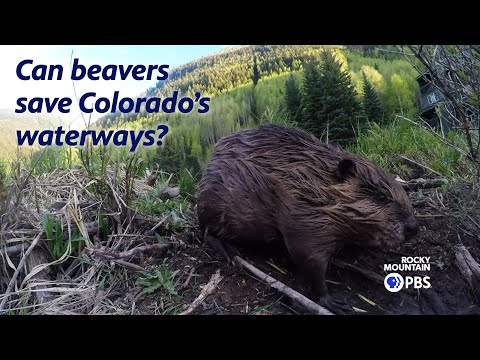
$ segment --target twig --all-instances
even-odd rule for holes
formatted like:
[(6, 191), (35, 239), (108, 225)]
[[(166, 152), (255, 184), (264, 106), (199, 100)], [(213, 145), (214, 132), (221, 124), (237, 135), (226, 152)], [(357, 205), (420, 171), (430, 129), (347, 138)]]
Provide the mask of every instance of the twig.
[(166, 216), (162, 218), (153, 228), (146, 232), (146, 235), (151, 236), (152, 236), (153, 233), (154, 235), (154, 231), (168, 219), (168, 216)]
[(8, 285), (2, 301), (0, 304), (0, 315), (3, 311), (4, 313), (4, 308), (7, 300), (12, 292), (12, 288), (20, 272), (24, 265), (26, 260), (29, 255), (33, 250), (37, 244), (41, 237), (42, 233), (41, 231), (35, 238), (32, 242), (30, 246), (26, 251), (24, 255), (20, 261)]
[(204, 302), (207, 296), (212, 293), (214, 289), (218, 286), (219, 282), (224, 278), (220, 275), (220, 270), (218, 269), (211, 277), (209, 281), (203, 288), (201, 292), (197, 298), (192, 302), (186, 310), (179, 314), (182, 315), (187, 315), (193, 312), (200, 304)]
[(192, 278), (195, 271), (195, 267), (192, 267), (192, 268), (187, 278), (184, 283), (180, 286), (180, 289), (183, 289), (187, 287), (191, 279)]
[(120, 259), (116, 259), (118, 260), (113, 260), (120, 265), (125, 266), (123, 267), (129, 268), (135, 271), (139, 271), (142, 272), (146, 270), (142, 267), (138, 265), (122, 260)]
[(438, 179), (431, 179), (427, 180), (422, 178), (404, 182), (400, 182), (400, 183), (404, 189), (414, 191), (420, 189), (427, 189), (431, 188), (440, 187), (447, 184), (448, 182), (447, 180), (442, 178)]
[(171, 247), (173, 243), (166, 243), (164, 244), (156, 244), (140, 246), (130, 250), (118, 253), (111, 252), (98, 249), (93, 249), (96, 255), (99, 255), (106, 258), (115, 259), (128, 258), (136, 255), (142, 252), (154, 250), (160, 251)]
[(281, 282), (266, 274), (238, 256), (236, 256), (235, 259), (239, 264), (258, 278), (263, 281), (267, 283), (268, 285), (284, 294), (307, 310), (312, 313), (320, 315), (334, 315), (330, 311), (319, 305), (314, 302)]

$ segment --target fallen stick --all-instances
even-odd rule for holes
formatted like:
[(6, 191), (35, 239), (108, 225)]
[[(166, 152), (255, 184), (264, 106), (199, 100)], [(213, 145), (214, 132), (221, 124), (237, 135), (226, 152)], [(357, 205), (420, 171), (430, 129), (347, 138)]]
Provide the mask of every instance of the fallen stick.
[(235, 259), (239, 264), (258, 278), (266, 283), (273, 288), (279, 291), (287, 296), (305, 309), (314, 314), (321, 315), (334, 315), (333, 313), (304, 296), (281, 282), (266, 274), (248, 262), (244, 260), (238, 256), (236, 256)]
[(414, 191), (420, 189), (426, 189), (440, 187), (448, 183), (449, 182), (445, 179), (441, 178), (437, 179), (431, 179), (427, 180), (422, 178), (418, 179), (412, 180), (405, 182), (399, 181), (403, 188), (407, 190), (410, 190)]
[(470, 286), (471, 286), (477, 298), (480, 298), (480, 266), (474, 259), (470, 253), (465, 247), (464, 245), (458, 245), (455, 249), (455, 256), (457, 265), (462, 275)]
[(32, 242), (30, 246), (26, 251), (24, 255), (20, 261), (8, 285), (2, 300), (0, 304), (0, 314), (4, 312), (4, 308), (7, 301), (12, 291), (12, 288), (29, 255), (33, 250), (37, 244), (40, 239), (43, 232), (40, 232), (35, 238)]
[(130, 250), (118, 253), (103, 250), (99, 249), (93, 249), (93, 251), (97, 255), (107, 258), (112, 259), (119, 259), (132, 257), (137, 255), (142, 252), (154, 250), (160, 251), (171, 247), (172, 243), (168, 243), (164, 244), (156, 244), (140, 246)]
[(220, 270), (217, 270), (211, 277), (209, 281), (203, 288), (201, 292), (197, 298), (192, 302), (186, 310), (179, 314), (182, 315), (187, 315), (191, 313), (202, 303), (203, 303), (208, 295), (213, 292), (213, 290), (217, 287), (219, 283), (223, 278), (220, 274)]
[(116, 261), (114, 262), (124, 267), (128, 268), (132, 270), (141, 272), (145, 271), (145, 269), (138, 265), (119, 259), (113, 261)]

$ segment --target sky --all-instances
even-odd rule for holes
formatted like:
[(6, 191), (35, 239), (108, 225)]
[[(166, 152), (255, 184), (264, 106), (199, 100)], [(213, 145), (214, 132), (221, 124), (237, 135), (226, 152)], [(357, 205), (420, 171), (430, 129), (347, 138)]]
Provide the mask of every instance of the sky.
[[(78, 58), (80, 64), (87, 66), (97, 64), (103, 67), (110, 64), (117, 65), (161, 65), (166, 64), (170, 66), (169, 71), (175, 67), (226, 48), (233, 45), (74, 45), (70, 46), (66, 45), (0, 45), (0, 109), (17, 109), (17, 98), (24, 97), (30, 99), (34, 97), (51, 98), (49, 99), (68, 97), (72, 99), (73, 103), (70, 113), (60, 115), (75, 128), (82, 128), (83, 122), (76, 100), (73, 83), (70, 77), (70, 62), (73, 50), (73, 58)], [(75, 81), (75, 90), (78, 97), (88, 92), (97, 92), (96, 98), (105, 97), (112, 99), (114, 92), (118, 90), (121, 97), (132, 97), (138, 95), (157, 82), (155, 77), (151, 80), (134, 80), (130, 75), (127, 80), (121, 80), (107, 81), (103, 80), (93, 81), (86, 79)], [(19, 62), (26, 59), (33, 59), (33, 64), (25, 65), (22, 70), (23, 75), (31, 75), (33, 67), (40, 64), (45, 65), (55, 65), (59, 64), (63, 66), (63, 75), (62, 80), (20, 80), (15, 73)], [(103, 115), (94, 113), (91, 118), (94, 120)], [(45, 108), (41, 114), (47, 114)], [(153, 75), (160, 75), (157, 71)]]

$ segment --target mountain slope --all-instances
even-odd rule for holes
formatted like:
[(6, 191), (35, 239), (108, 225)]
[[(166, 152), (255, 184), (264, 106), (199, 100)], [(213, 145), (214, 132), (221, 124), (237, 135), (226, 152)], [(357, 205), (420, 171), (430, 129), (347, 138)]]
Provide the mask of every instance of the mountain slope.
[[(256, 58), (260, 78), (290, 71), (296, 71), (301, 69), (304, 62), (318, 58), (320, 52), (326, 48), (339, 49), (344, 47), (336, 46), (312, 45), (249, 45), (232, 48), (228, 48), (213, 54), (188, 63), (170, 70), (168, 80), (160, 81), (153, 87), (147, 90), (139, 96), (156, 97), (170, 96), (176, 90), (185, 94), (190, 94), (194, 92), (200, 92), (204, 95), (214, 96), (234, 89), (238, 87), (252, 82), (254, 58)], [(146, 114), (142, 112), (138, 114), (108, 114), (97, 121), (102, 126), (112, 126), (117, 120), (126, 121), (131, 121)]]
[[(62, 124), (62, 121), (58, 118), (52, 115), (40, 114), (16, 114), (13, 110), (7, 109), (0, 109), (0, 159), (7, 160), (15, 153), (17, 145), (17, 138), (16, 131), (18, 130), (22, 131), (29, 130), (31, 131), (49, 129), (56, 127)], [(25, 149), (32, 149), (28, 146), (24, 146)]]
[[(285, 82), (288, 74), (293, 73), (302, 86), (303, 74), (302, 66), (306, 61), (315, 60), (323, 47), (274, 46), (274, 50), (289, 53), (303, 49), (302, 56), (292, 58), (292, 65), (299, 66), (298, 70), (269, 65), (270, 76), (265, 71), (267, 65), (257, 60), (258, 65), (264, 72), (255, 86), (252, 79), (245, 78), (246, 83), (229, 90), (220, 90), (211, 98), (210, 110), (202, 115), (195, 112), (184, 114), (178, 112), (167, 114), (161, 112), (153, 114), (123, 114), (102, 120), (97, 126), (143, 130), (156, 129), (159, 124), (168, 124), (169, 132), (165, 138), (164, 146), (139, 147), (137, 151), (145, 152), (143, 156), (159, 162), (161, 168), (168, 172), (177, 173), (183, 168), (191, 169), (195, 174), (209, 158), (214, 144), (222, 137), (243, 128), (255, 127), (264, 122), (285, 122), (286, 118), (283, 110)], [(389, 122), (398, 112), (408, 116), (414, 115), (417, 110), (415, 97), (418, 91), (418, 85), (415, 80), (417, 73), (406, 60), (389, 57), (369, 56), (362, 51), (351, 51), (336, 46), (334, 50), (338, 59), (343, 63), (342, 67), (349, 72), (358, 94), (358, 101), (362, 100), (362, 71), (377, 90), (385, 111), (384, 121)], [(235, 52), (231, 48), (226, 52), (228, 56), (221, 62), (216, 60), (217, 54), (197, 62), (204, 65), (203, 70), (207, 73), (218, 71), (222, 63), (222, 69), (228, 69), (229, 56), (247, 56), (244, 51), (252, 51), (256, 47), (244, 47)], [(170, 84), (166, 83), (155, 88), (156, 92), (167, 93), (166, 86), (173, 86), (173, 82), (184, 87), (188, 82), (189, 76), (202, 79), (203, 73), (193, 63), (184, 66), (192, 68), (192, 72), (179, 77)], [(266, 54), (274, 54), (269, 47), (264, 47), (264, 57), (271, 64), (285, 63), (285, 57), (269, 58)], [(206, 64), (214, 63), (209, 68)]]

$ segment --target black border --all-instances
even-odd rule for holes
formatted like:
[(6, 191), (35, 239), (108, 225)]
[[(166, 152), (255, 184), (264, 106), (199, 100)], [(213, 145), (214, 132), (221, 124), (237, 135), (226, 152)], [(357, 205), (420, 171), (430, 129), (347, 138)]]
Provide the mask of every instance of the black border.
[[(52, 5), (42, 5), (43, 13), (37, 8), (30, 15), (21, 10), (8, 10), (16, 26), (7, 21), (1, 22), (2, 43), (19, 44), (277, 44), (328, 44), (477, 43), (480, 37), (477, 14), (472, 4), (470, 12), (456, 4), (462, 10), (458, 12), (440, 5), (436, 14), (431, 7), (424, 9), (404, 3), (384, 3), (377, 5), (363, 2), (358, 4), (369, 12), (368, 16), (346, 2), (341, 3), (342, 9), (311, 10), (306, 4), (290, 4), (282, 15), (276, 14), (271, 8), (282, 8), (281, 4), (271, 5), (266, 11), (255, 3), (234, 3), (223, 9), (223, 17), (208, 10), (216, 5), (207, 3), (188, 4), (158, 3), (153, 7), (144, 3), (133, 4), (130, 10), (118, 4), (116, 9), (101, 10), (98, 4), (92, 7), (84, 3), (74, 3), (74, 10), (62, 15), (52, 11)], [(193, 349), (201, 345), (199, 352), (222, 354), (230, 357), (242, 348), (258, 355), (257, 345), (270, 353), (292, 346), (297, 350), (314, 350), (314, 356), (323, 357), (332, 351), (341, 355), (347, 350), (369, 350), (374, 352), (388, 343), (397, 342), (399, 354), (418, 345), (431, 350), (444, 339), (452, 344), (456, 335), (462, 344), (468, 344), (468, 335), (477, 334), (469, 329), (478, 324), (478, 316), (357, 316), (335, 317), (297, 316), (190, 316), (186, 317), (136, 316), (5, 316), (0, 318), (0, 325), (4, 331), (25, 344), (35, 337), (44, 341), (42, 348), (53, 347), (62, 340), (52, 341), (53, 336), (58, 339), (67, 338), (72, 349), (90, 346), (84, 336), (90, 336), (92, 345), (101, 341), (101, 347), (122, 349), (132, 347), (134, 352), (143, 347), (159, 352), (178, 345)], [(225, 344), (235, 344), (225, 351), (219, 350)], [(393, 7), (383, 13), (377, 12), (389, 6)], [(353, 10), (349, 15), (343, 11), (348, 8)], [(175, 12), (175, 7), (182, 15), (181, 19)], [(7, 339), (2, 336), (2, 342), (7, 343)], [(398, 352), (393, 350), (388, 355)]]
[(418, 3), (413, 5), (405, 2), (385, 3), (362, 2), (358, 3), (339, 2), (335, 3), (303, 4), (299, 2), (282, 4), (278, 3), (262, 4), (258, 2), (242, 3), (211, 3), (201, 2), (189, 4), (182, 2), (159, 3), (127, 2), (124, 6), (119, 4), (102, 7), (99, 3), (92, 5), (83, 2), (73, 4), (72, 9), (62, 14), (54, 5), (43, 5), (33, 10), (27, 6), (20, 10), (10, 10), (12, 22), (0, 21), (1, 42), (13, 44), (56, 44), (79, 44), (102, 45), (113, 44), (140, 45), (159, 44), (171, 45), (216, 44), (366, 44), (442, 44), (477, 43), (480, 38), (477, 13), (472, 6), (463, 7), (458, 4), (450, 6), (431, 6)]
[[(4, 329), (3, 334), (10, 335), (13, 339), (27, 330), (18, 340), (27, 341), (27, 333), (35, 337), (36, 341), (44, 340), (46, 345), (69, 339), (72, 346), (76, 339), (85, 346), (85, 337), (91, 337), (92, 343), (100, 341), (118, 347), (143, 344), (159, 348), (194, 348), (198, 345), (205, 347), (205, 351), (226, 344), (235, 344), (240, 348), (256, 347), (258, 345), (269, 353), (277, 351), (283, 353), (284, 349), (293, 346), (296, 351), (303, 351), (310, 348), (314, 350), (316, 356), (322, 356), (322, 347), (336, 351), (340, 355), (354, 345), (359, 345), (358, 350), (366, 348), (374, 352), (382, 348), (388, 349), (389, 345), (383, 347), (384, 343), (398, 342), (398, 352), (417, 347), (424, 350), (429, 350), (442, 345), (443, 338), (451, 345), (458, 340), (458, 344), (468, 344), (476, 335), (475, 329), (480, 316), (436, 316), (418, 315), (412, 316), (316, 316), (312, 315), (296, 316), (285, 315), (279, 316), (231, 316), (227, 315), (215, 316), (158, 316), (148, 315), (56, 316), (40, 315), (18, 316), (0, 316), (0, 326)], [(237, 349), (229, 347), (226, 355), (232, 355)], [(2, 337), (2, 343), (8, 341)], [(337, 348), (339, 341), (341, 346)]]

